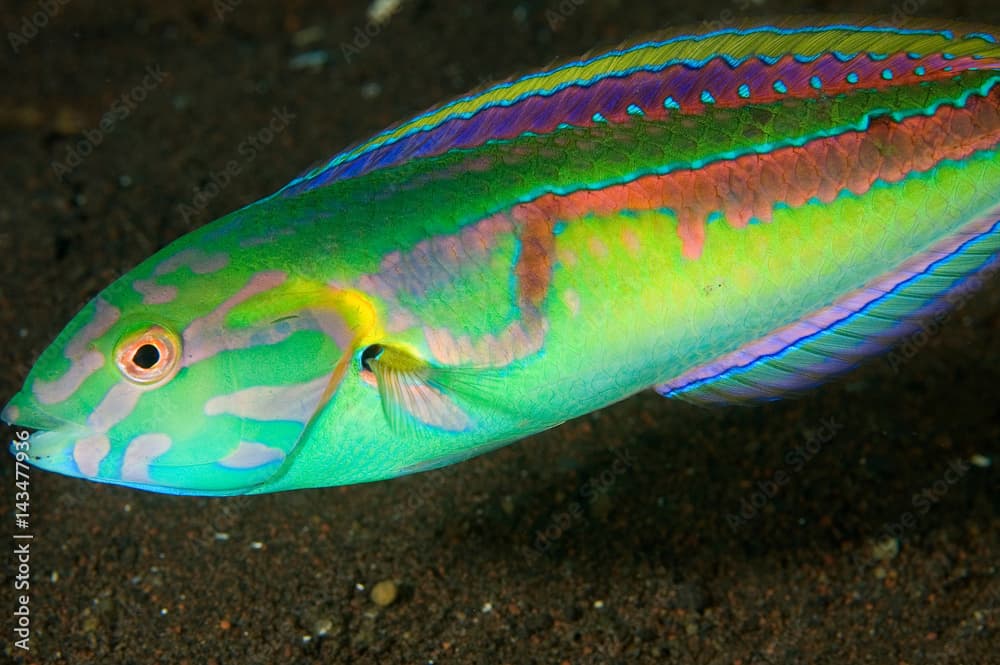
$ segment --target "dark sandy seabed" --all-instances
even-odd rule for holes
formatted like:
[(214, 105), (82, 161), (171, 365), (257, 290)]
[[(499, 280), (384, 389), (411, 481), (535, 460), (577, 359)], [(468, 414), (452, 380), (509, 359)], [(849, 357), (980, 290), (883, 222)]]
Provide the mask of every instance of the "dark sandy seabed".
[[(894, 663), (1000, 663), (1000, 497), (996, 459), (1000, 437), (1000, 283), (995, 279), (942, 326), (911, 342), (895, 363), (882, 359), (803, 398), (755, 408), (703, 409), (645, 394), (473, 461), (431, 473), (376, 484), (239, 499), (204, 499), (156, 495), (34, 472), (31, 478), (31, 652), (14, 649), (15, 561), (8, 555), (0, 597), (4, 662), (27, 663)], [(919, 14), (1000, 22), (996, 0), (817, 3), (736, 0), (699, 3), (531, 0), (518, 3), (411, 0), (371, 38), (351, 44), (366, 24), (367, 0), (333, 3), (294, 1), (279, 7), (229, 0), (221, 21), (211, 2), (121, 4), (74, 0), (14, 52), (8, 35), (0, 51), (0, 150), (4, 163), (0, 195), (0, 404), (16, 391), (35, 358), (81, 305), (108, 283), (175, 237), (274, 190), (309, 165), (393, 122), (479, 84), (666, 26), (817, 10)], [(52, 170), (120, 98), (140, 83), (150, 67), (168, 74), (62, 179)], [(275, 108), (294, 112), (294, 120), (248, 161), (239, 145), (269, 123)], [(0, 532), (15, 534), (13, 459), (3, 455)], [(191, 214), (183, 210), (231, 159), (241, 160), (241, 173)], [(0, 12), (5, 33), (19, 33), (40, 2), (5, 2)], [(758, 508), (744, 506), (781, 471), (789, 480)], [(371, 595), (378, 582), (394, 601), (380, 606)], [(309, 68), (310, 51), (326, 51), (329, 61)]]

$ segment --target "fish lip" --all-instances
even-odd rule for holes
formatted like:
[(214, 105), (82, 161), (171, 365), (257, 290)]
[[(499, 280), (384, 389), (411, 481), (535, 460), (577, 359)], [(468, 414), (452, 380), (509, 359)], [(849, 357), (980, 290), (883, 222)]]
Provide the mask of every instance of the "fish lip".
[(88, 427), (67, 421), (44, 410), (33, 400), (22, 392), (16, 395), (0, 414), (0, 419), (16, 430), (28, 430), (28, 437), (24, 438), (21, 434), (15, 434), (9, 446), (10, 453), (23, 462), (23, 455), (27, 455), (27, 461), (38, 467), (74, 476), (75, 461), (73, 456), (75, 441), (90, 435), (92, 431)]
[(62, 429), (87, 429), (82, 426), (50, 413), (38, 405), (36, 401), (22, 391), (16, 394), (0, 413), (0, 419), (12, 427), (42, 431), (50, 431)]

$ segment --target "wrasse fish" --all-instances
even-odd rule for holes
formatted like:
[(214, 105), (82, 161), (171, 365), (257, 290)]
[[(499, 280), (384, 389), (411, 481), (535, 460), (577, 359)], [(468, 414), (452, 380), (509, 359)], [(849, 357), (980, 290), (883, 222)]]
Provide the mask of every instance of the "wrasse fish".
[(651, 39), (504, 82), (433, 108), (335, 156), (275, 193), (175, 241), (98, 294), (44, 352), (1, 417), (34, 432), (12, 450), (38, 467), (83, 478), (161, 492), (210, 495), (269, 492), (385, 479), (466, 459), (653, 387), (665, 396), (706, 403), (764, 400), (806, 388), (878, 351), (945, 306), (995, 263), (1000, 245), (1000, 48), (996, 29), (954, 25), (927, 28), (829, 24), (809, 27), (755, 26)]

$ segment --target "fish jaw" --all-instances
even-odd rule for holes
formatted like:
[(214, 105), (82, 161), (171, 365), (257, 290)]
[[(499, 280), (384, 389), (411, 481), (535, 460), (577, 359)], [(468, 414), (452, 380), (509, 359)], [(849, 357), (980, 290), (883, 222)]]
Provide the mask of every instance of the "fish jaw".
[(20, 434), (15, 436), (9, 447), (10, 452), (20, 461), (25, 461), (38, 468), (73, 477), (87, 478), (87, 474), (79, 466), (77, 456), (77, 442), (93, 438), (93, 432), (87, 427), (69, 422), (48, 413), (22, 391), (13, 398), (0, 413), (0, 420), (15, 428), (31, 430), (26, 439)]
[[(127, 473), (128, 459), (120, 460), (115, 441), (104, 432), (59, 418), (46, 411), (29, 395), (22, 391), (13, 398), (0, 413), (0, 419), (18, 431), (9, 445), (9, 451), (18, 461), (39, 469), (103, 484), (117, 485), (161, 494), (215, 496), (229, 496), (249, 493), (278, 470), (272, 464), (262, 477), (256, 477), (244, 484), (235, 483), (222, 486), (213, 486), (211, 482), (194, 485), (168, 484), (157, 482), (146, 474), (142, 477)], [(208, 463), (176, 468), (182, 475), (197, 477), (214, 464)], [(148, 465), (155, 457), (155, 451), (150, 458), (141, 460)], [(110, 467), (101, 463), (111, 458)]]

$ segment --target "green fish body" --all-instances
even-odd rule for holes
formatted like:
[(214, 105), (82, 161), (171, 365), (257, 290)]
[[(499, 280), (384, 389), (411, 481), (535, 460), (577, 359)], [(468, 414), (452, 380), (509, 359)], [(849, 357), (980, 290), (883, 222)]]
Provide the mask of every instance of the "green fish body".
[(761, 26), (651, 39), (505, 82), (439, 106), (347, 150), (268, 197), (180, 238), (108, 287), (82, 309), (41, 357), (1, 417), (35, 432), (12, 452), (36, 466), (82, 478), (177, 494), (229, 495), (365, 482), (441, 466), (474, 456), (648, 389), (697, 402), (743, 402), (780, 397), (848, 369), (946, 305), (995, 262), (1000, 242), (1000, 48), (993, 29), (822, 25), (807, 27)]

